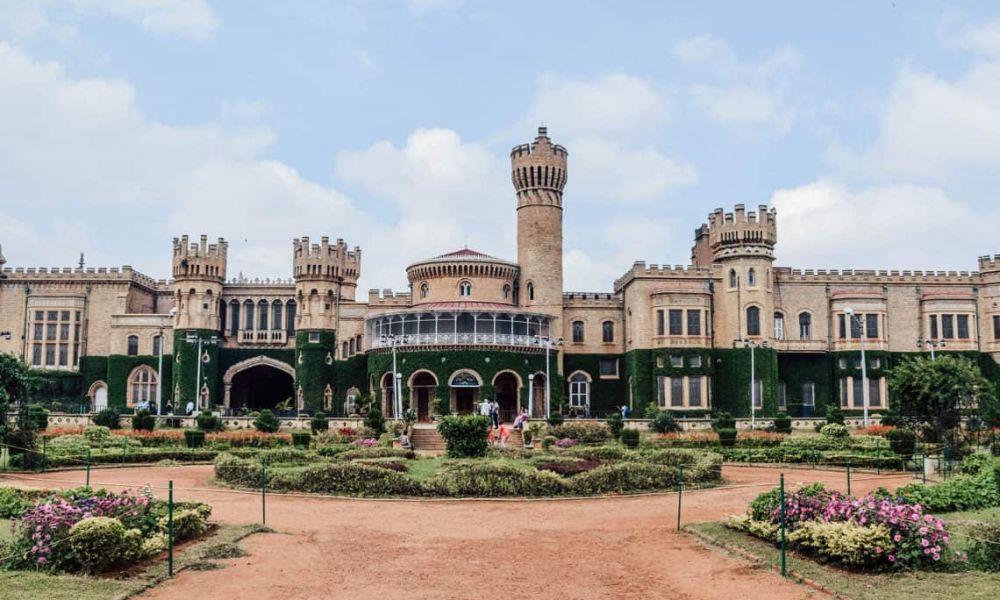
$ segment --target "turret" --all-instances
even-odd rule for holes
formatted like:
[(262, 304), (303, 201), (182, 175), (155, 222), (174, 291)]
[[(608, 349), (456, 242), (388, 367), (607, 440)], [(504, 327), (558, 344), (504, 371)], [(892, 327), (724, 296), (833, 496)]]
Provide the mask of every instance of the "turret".
[(567, 152), (565, 148), (551, 143), (545, 127), (539, 127), (537, 136), (532, 143), (514, 147), (511, 153), (512, 180), (517, 196), (517, 238), (519, 274), (519, 304), (554, 316), (553, 331), (560, 332), (563, 303), (563, 267), (562, 198), (567, 179)]
[(177, 310), (174, 324), (175, 330), (179, 329), (220, 330), (219, 312), (219, 300), (226, 275), (228, 244), (222, 237), (215, 244), (209, 244), (207, 235), (201, 235), (199, 243), (189, 243), (189, 236), (185, 235), (180, 238), (174, 238), (173, 243), (172, 271), (174, 280), (173, 285)]
[(311, 244), (309, 236), (293, 240), (293, 271), (296, 287), (298, 306), (296, 329), (336, 329), (335, 316), (337, 302), (354, 301), (358, 278), (360, 274), (361, 250), (358, 246), (350, 251), (343, 239), (337, 239), (333, 245), (325, 235), (318, 244)]
[(758, 212), (746, 212), (744, 204), (737, 204), (733, 213), (724, 213), (723, 209), (718, 208), (708, 216), (709, 247), (712, 251), (714, 260), (719, 261), (741, 257), (763, 257), (773, 261), (776, 241), (776, 211), (760, 204)]

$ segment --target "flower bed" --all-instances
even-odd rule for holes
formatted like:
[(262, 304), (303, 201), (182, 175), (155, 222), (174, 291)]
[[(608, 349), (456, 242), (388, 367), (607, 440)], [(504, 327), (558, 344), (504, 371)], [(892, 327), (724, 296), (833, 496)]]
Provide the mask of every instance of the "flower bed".
[[(882, 493), (856, 498), (825, 490), (821, 484), (815, 484), (787, 496), (785, 510), (786, 538), (788, 546), (823, 560), (852, 568), (876, 570), (928, 568), (947, 558), (948, 546), (951, 536), (942, 520), (926, 512), (922, 505), (908, 503), (905, 498)], [(759, 496), (752, 502), (746, 515), (729, 518), (727, 526), (774, 543), (780, 540), (781, 507), (777, 489)]]
[[(148, 491), (115, 493), (82, 488), (60, 493), (46, 492), (40, 499), (37, 492), (25, 491), (21, 503), (34, 502), (14, 520), (13, 540), (7, 547), (0, 547), (0, 568), (16, 570), (31, 569), (50, 572), (95, 573), (140, 562), (165, 550), (167, 545), (167, 507), (165, 502), (154, 499)], [(197, 503), (175, 503), (174, 516), (175, 541), (199, 536), (206, 530), (211, 509), (208, 505)]]

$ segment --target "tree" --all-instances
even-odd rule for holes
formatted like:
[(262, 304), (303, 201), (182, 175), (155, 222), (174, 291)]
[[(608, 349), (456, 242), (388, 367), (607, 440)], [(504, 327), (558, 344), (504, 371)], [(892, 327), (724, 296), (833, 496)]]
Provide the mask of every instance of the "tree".
[(12, 355), (0, 354), (0, 417), (0, 443), (6, 442), (9, 431), (7, 415), (12, 405), (26, 404), (27, 378), (27, 367)]
[(942, 442), (959, 426), (962, 415), (971, 411), (976, 411), (985, 416), (996, 414), (997, 408), (996, 386), (982, 375), (979, 368), (969, 358), (959, 355), (939, 355), (936, 359), (922, 358), (908, 358), (901, 362), (894, 370), (889, 384), (899, 400), (899, 420), (901, 424), (918, 427), (925, 427), (933, 433), (934, 441)]

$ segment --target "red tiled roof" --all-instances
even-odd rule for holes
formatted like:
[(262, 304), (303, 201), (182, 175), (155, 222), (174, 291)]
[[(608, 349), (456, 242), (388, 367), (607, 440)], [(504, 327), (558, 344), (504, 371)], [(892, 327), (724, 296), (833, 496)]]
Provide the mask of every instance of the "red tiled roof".
[(449, 310), (472, 311), (478, 310), (516, 312), (520, 311), (519, 307), (509, 304), (486, 302), (460, 301), (448, 301), (444, 302), (435, 302), (416, 304), (411, 308), (414, 310), (420, 309), (433, 310)]
[(466, 247), (462, 249), (434, 257), (435, 258), (469, 257), (489, 258), (492, 259), (496, 258), (484, 253), (473, 250)]

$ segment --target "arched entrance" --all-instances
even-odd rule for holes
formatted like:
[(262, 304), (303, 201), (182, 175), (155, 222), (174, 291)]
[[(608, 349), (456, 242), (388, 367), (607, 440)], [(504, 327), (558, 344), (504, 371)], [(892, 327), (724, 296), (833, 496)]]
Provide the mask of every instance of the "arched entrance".
[(431, 413), (431, 405), (436, 391), (437, 383), (436, 377), (430, 371), (421, 371), (414, 374), (410, 379), (410, 384), (411, 396), (417, 416), (418, 421), (422, 422), (426, 422), (430, 421)]
[(107, 408), (107, 386), (103, 381), (99, 381), (92, 384), (88, 394), (91, 400), (93, 412), (98, 412)]
[(241, 371), (234, 376), (230, 393), (230, 408), (234, 410), (246, 409), (250, 411), (258, 411), (264, 409), (274, 410), (279, 404), (288, 400), (294, 402), (295, 395), (292, 376), (285, 372), (268, 365), (258, 365)]
[(532, 379), (533, 409), (532, 418), (545, 418), (545, 404), (546, 382), (544, 373), (536, 373)]
[(388, 372), (383, 375), (381, 381), (382, 411), (384, 416), (391, 418), (395, 418), (395, 387), (393, 383), (393, 372)]
[(509, 371), (505, 371), (497, 374), (493, 381), (494, 391), (497, 401), (500, 407), (500, 419), (505, 422), (512, 422), (516, 416), (519, 408), (519, 399), (520, 381), (518, 377), (515, 373)]
[(224, 373), (223, 382), (225, 391), (224, 404), (229, 411), (273, 409), (287, 400), (290, 404), (295, 405), (296, 394), (294, 388), (294, 368), (288, 364), (266, 356), (259, 356), (236, 363)]
[(465, 415), (474, 413), (476, 403), (479, 397), (479, 389), (482, 385), (482, 381), (478, 374), (469, 370), (461, 370), (452, 374), (449, 380), (449, 386), (451, 389), (451, 403), (453, 411), (459, 414)]

